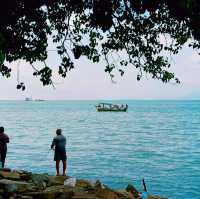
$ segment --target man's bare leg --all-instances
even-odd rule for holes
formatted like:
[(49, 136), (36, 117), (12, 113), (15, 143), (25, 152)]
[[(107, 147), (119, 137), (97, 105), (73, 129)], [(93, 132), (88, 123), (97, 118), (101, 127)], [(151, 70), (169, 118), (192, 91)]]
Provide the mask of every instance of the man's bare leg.
[(63, 165), (63, 176), (67, 175), (66, 174), (66, 169), (67, 165), (66, 161), (62, 161)]
[(0, 158), (1, 156), (2, 168), (4, 168), (5, 164), (6, 154), (6, 150), (5, 152), (1, 153)]
[(5, 160), (6, 159), (2, 160), (2, 168), (6, 167), (5, 166)]
[(60, 160), (57, 160), (56, 162), (56, 166), (57, 176), (61, 175), (59, 173), (59, 166)]

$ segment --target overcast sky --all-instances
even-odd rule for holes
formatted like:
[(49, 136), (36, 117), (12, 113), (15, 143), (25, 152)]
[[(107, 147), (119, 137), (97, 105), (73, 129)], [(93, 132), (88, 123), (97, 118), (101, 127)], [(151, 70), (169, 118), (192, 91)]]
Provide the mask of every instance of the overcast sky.
[[(36, 78), (32, 76), (33, 71), (30, 65), (24, 61), (16, 62), (11, 64), (13, 70), (12, 73), (12, 77), (8, 79), (0, 78), (0, 99), (13, 99), (11, 100), (19, 99), (23, 99), (26, 97), (31, 97), (35, 99), (67, 100), (76, 99), (151, 99), (200, 99), (200, 57), (197, 53), (185, 47), (180, 53), (180, 54), (174, 57), (172, 63), (172, 69), (181, 81), (181, 85), (171, 84), (172, 83), (164, 84), (156, 80), (152, 80), (149, 78), (144, 76), (140, 82), (136, 81), (136, 77), (137, 73), (134, 68), (129, 68), (121, 79), (117, 74), (115, 79), (117, 83), (112, 83), (107, 73), (104, 72), (104, 67), (103, 63), (97, 64), (90, 63), (85, 57), (76, 62), (76, 67), (73, 71), (69, 73), (67, 78), (63, 80), (56, 75), (54, 75), (54, 80), (57, 84), (55, 90), (51, 86), (43, 87), (40, 81)], [(17, 64), (19, 64), (20, 80), (26, 84), (26, 91), (23, 92), (16, 89), (17, 77)], [(58, 61), (58, 57), (56, 56), (56, 52), (50, 51), (49, 54), (48, 63), (52, 68), (56, 68)]]

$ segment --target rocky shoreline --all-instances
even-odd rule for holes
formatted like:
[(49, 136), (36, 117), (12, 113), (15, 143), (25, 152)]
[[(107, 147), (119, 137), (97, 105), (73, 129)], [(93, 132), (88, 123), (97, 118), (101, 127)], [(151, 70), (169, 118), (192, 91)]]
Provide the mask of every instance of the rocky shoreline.
[[(66, 176), (53, 176), (46, 174), (37, 174), (25, 171), (17, 171), (8, 169), (0, 170), (0, 199), (135, 199), (139, 198), (139, 193), (136, 188), (132, 185), (128, 185), (126, 189), (122, 190), (114, 190), (103, 184), (98, 180), (94, 183), (87, 180), (81, 179), (77, 179)], [(161, 197), (155, 196), (149, 196), (149, 199), (167, 199)]]

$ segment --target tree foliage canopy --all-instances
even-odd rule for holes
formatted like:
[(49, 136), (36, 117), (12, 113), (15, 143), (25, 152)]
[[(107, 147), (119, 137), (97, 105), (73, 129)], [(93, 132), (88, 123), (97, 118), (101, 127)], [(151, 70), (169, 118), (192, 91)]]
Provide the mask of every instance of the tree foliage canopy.
[[(86, 56), (90, 60), (95, 63), (101, 60), (105, 60), (105, 70), (112, 77), (115, 70), (118, 70), (122, 76), (128, 66), (132, 66), (138, 69), (137, 81), (141, 79), (143, 73), (147, 73), (154, 79), (158, 79), (163, 82), (167, 82), (171, 80), (179, 81), (169, 69), (170, 65), (170, 56), (179, 52), (185, 43), (195, 49), (200, 49), (200, 4), (198, 0), (102, 0), (34, 0), (30, 1), (26, 0), (6, 0), (0, 8), (0, 71), (3, 76), (9, 77), (11, 69), (4, 64), (21, 59), (23, 59), (33, 65), (35, 61), (40, 61), (44, 63), (44, 67), (41, 69), (34, 68), (33, 76), (38, 76), (44, 85), (52, 84), (52, 69), (45, 62), (47, 56), (48, 38), (52, 38), (57, 48), (57, 52), (61, 59), (58, 72), (64, 79), (69, 71), (74, 68), (74, 59), (78, 59), (82, 56)], [(16, 88), (25, 89), (23, 83)], [(167, 38), (165, 43), (162, 41), (161, 37)]]

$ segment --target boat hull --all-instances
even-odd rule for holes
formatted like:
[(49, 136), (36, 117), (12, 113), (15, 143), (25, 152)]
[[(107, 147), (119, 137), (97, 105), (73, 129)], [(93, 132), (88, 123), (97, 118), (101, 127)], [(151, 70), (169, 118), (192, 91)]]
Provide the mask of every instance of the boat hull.
[(98, 112), (127, 112), (127, 108), (121, 109), (108, 109), (100, 108), (96, 108)]

